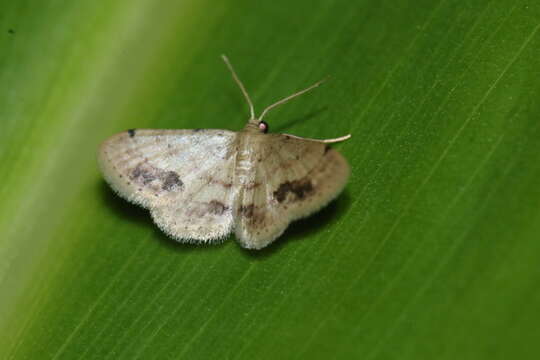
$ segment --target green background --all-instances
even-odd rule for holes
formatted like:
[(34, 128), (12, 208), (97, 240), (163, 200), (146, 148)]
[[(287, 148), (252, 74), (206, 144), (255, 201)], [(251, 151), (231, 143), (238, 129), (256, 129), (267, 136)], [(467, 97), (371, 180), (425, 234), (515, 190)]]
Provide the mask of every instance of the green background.
[[(536, 359), (540, 357), (540, 161), (540, 5), (537, 1), (317, 0), (283, 1), (23, 0), (0, 3), (0, 359), (447, 359)], [(227, 53), (259, 109), (330, 74), (332, 79), (319, 89), (269, 113), (270, 130), (326, 139), (352, 133), (353, 139), (336, 146), (350, 161), (353, 176), (343, 196), (319, 213), (292, 226), (277, 242), (259, 253), (243, 250), (232, 240), (216, 246), (200, 247), (175, 244), (156, 229), (146, 212), (116, 197), (104, 183), (96, 166), (96, 148), (106, 137), (129, 128), (212, 128), (241, 129), (248, 117), (245, 103), (218, 55)]]

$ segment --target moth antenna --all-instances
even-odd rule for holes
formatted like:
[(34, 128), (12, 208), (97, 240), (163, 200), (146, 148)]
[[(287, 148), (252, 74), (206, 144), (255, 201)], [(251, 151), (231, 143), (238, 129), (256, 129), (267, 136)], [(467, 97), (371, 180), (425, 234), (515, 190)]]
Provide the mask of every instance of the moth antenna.
[(321, 142), (326, 143), (335, 143), (342, 142), (351, 138), (351, 134), (346, 134), (348, 135), (342, 136), (337, 138), (329, 139), (320, 140)]
[(292, 99), (301, 95), (317, 87), (327, 80), (327, 78), (325, 78), (310, 86), (309, 87), (295, 93), (286, 97), (271, 105), (264, 109), (259, 118), (257, 120), (262, 121), (262, 119), (268, 111), (275, 107), (285, 103)]
[(253, 104), (243, 84), (240, 80), (236, 73), (227, 56), (223, 54), (221, 56), (226, 65), (230, 71), (234, 80), (240, 88), (249, 106), (251, 119), (255, 119), (255, 113)]
[(287, 134), (283, 134), (289, 137), (296, 138), (298, 139), (312, 141), (324, 143), (335, 143), (342, 142), (351, 138), (351, 134), (347, 134), (347, 135), (336, 138), (330, 139), (319, 139), (305, 138), (293, 135)]

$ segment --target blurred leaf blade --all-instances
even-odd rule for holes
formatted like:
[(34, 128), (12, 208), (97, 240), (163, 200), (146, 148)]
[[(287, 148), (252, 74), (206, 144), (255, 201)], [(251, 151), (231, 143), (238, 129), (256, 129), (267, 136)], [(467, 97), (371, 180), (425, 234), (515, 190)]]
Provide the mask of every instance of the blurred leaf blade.
[[(0, 280), (3, 291), (0, 300), (0, 357), (68, 359), (199, 358), (450, 358), (537, 358), (540, 349), (534, 347), (538, 316), (532, 309), (538, 304), (539, 167), (540, 21), (540, 6), (526, 2), (394, 2), (390, 3), (332, 1), (283, 3), (142, 1), (117, 1), (102, 5), (94, 2), (8, 3), (0, 5), (0, 80), (9, 85), (0, 90), (0, 169), (6, 185), (0, 188)], [(240, 128), (247, 117), (245, 104), (218, 56), (227, 52), (259, 108), (331, 73), (333, 80), (319, 90), (269, 114), (270, 128), (308, 137), (328, 138), (352, 132), (354, 138), (338, 147), (350, 161), (354, 172), (346, 192), (324, 211), (294, 225), (273, 247), (256, 254), (242, 250), (232, 241), (212, 247), (177, 246), (154, 228), (146, 212), (117, 199), (101, 181), (94, 159), (99, 141), (126, 128)]]

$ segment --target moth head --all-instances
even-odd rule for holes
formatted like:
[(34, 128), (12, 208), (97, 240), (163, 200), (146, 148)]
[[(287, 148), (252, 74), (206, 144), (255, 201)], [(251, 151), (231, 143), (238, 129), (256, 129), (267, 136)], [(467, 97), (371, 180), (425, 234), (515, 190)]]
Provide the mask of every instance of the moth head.
[(264, 121), (259, 121), (258, 125), (258, 129), (263, 133), (268, 133), (269, 129), (269, 128), (268, 124)]

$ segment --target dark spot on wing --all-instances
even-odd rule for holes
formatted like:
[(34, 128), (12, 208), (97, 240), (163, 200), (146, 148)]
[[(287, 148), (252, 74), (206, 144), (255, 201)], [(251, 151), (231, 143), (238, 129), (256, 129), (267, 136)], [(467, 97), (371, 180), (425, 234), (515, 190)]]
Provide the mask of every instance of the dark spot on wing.
[(208, 177), (207, 179), (207, 183), (210, 184), (218, 184), (222, 186), (227, 189), (232, 187), (232, 183), (214, 179), (213, 177)]
[(246, 205), (240, 206), (239, 211), (239, 216), (243, 217), (246, 224), (250, 224), (251, 227), (257, 224), (261, 225), (265, 224), (266, 220), (266, 213), (264, 209), (259, 209), (253, 204)]
[(156, 178), (155, 174), (149, 173), (144, 173), (142, 177), (143, 181), (142, 180), (143, 185), (146, 185), (150, 183), (156, 179)]
[(167, 171), (169, 172), (164, 173), (162, 177), (163, 179), (162, 189), (166, 191), (170, 191), (174, 189), (175, 188), (180, 188), (183, 186), (183, 182), (180, 180), (179, 176), (176, 172), (172, 171)]
[(215, 215), (222, 215), (225, 211), (229, 209), (229, 208), (222, 203), (216, 200), (212, 200), (208, 205), (208, 212)]
[(155, 168), (145, 164), (138, 164), (132, 171), (130, 175), (130, 179), (135, 181), (140, 184), (147, 185), (158, 177), (158, 175)]
[(262, 185), (261, 184), (260, 182), (253, 182), (245, 185), (245, 189), (252, 190), (250, 189), (254, 189)]
[(127, 130), (127, 131), (130, 137), (134, 137), (136, 133), (136, 129), (131, 129)]
[(203, 129), (198, 128), (193, 130), (195, 132), (199, 132), (203, 130)]
[(254, 204), (249, 204), (251, 205), (242, 205), (239, 210), (240, 210), (240, 214), (248, 218), (252, 218), (254, 214)]
[(290, 182), (288, 181), (280, 185), (276, 191), (275, 190), (273, 194), (276, 200), (281, 203), (286, 199), (288, 194), (292, 194), (295, 196), (295, 200), (300, 200), (311, 193), (314, 189), (312, 184), (309, 179), (301, 179), (294, 181)]
[(150, 186), (155, 191), (159, 191), (159, 187), (165, 191), (181, 190), (183, 183), (176, 172), (172, 171), (166, 171), (151, 165), (145, 162), (144, 162), (137, 165), (129, 174), (129, 178), (137, 184), (145, 186)]

